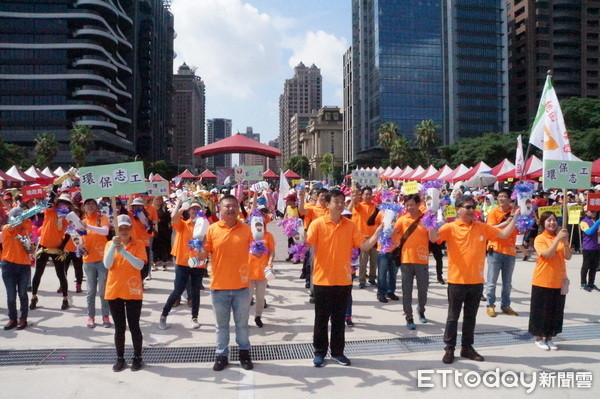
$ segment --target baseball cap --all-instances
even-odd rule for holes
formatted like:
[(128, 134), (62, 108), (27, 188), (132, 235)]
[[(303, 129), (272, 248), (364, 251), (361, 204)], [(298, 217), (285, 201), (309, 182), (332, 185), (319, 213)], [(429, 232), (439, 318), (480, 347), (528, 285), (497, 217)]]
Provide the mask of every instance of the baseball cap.
[(130, 217), (127, 215), (119, 215), (117, 218), (117, 223), (118, 227), (125, 226), (132, 226)]

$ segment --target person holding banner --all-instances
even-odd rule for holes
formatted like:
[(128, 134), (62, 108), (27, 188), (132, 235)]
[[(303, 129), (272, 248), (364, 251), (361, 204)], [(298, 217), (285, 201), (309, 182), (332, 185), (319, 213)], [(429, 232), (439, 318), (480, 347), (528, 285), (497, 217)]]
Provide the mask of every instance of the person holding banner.
[(106, 328), (110, 328), (109, 309), (108, 303), (105, 297), (105, 290), (108, 270), (103, 265), (104, 249), (107, 242), (107, 238), (109, 231), (109, 225), (107, 216), (103, 215), (99, 212), (96, 200), (92, 198), (87, 198), (83, 204), (84, 214), (82, 219), (82, 223), (87, 233), (83, 238), (84, 249), (83, 262), (83, 269), (86, 276), (87, 288), (86, 302), (87, 308), (87, 328), (95, 328), (95, 299), (97, 294), (100, 300), (102, 319), (102, 326)]
[(65, 271), (65, 260), (66, 254), (64, 249), (70, 236), (64, 236), (69, 222), (65, 218), (67, 214), (71, 212), (73, 206), (70, 196), (66, 194), (62, 194), (54, 201), (55, 193), (52, 191), (49, 203), (54, 205), (44, 210), (44, 220), (41, 228), (39, 244), (36, 254), (37, 258), (36, 263), (36, 268), (32, 283), (32, 298), (30, 304), (30, 310), (36, 309), (38, 302), (38, 290), (48, 259), (51, 258), (55, 266), (55, 271), (60, 283), (60, 286), (63, 297), (61, 310), (66, 310), (70, 307), (68, 299), (68, 284)]
[(125, 332), (128, 325), (132, 338), (134, 353), (130, 370), (137, 371), (143, 367), (142, 356), (142, 345), (143, 337), (139, 324), (142, 306), (143, 290), (141, 275), (141, 271), (147, 261), (147, 254), (144, 242), (132, 237), (132, 221), (128, 215), (118, 215), (117, 220), (116, 236), (110, 241), (106, 243), (103, 262), (105, 267), (108, 271), (105, 294), (105, 298), (108, 302), (115, 326), (115, 335), (114, 339), (117, 355), (117, 360), (113, 367), (113, 371), (118, 372), (123, 370), (127, 364), (124, 358)]
[(600, 226), (599, 212), (586, 210), (586, 215), (580, 224), (580, 228), (584, 235), (583, 238), (583, 261), (581, 269), (581, 289), (590, 292), (593, 290), (600, 290), (595, 284), (595, 278), (596, 272), (600, 264), (600, 244), (598, 230)]
[(568, 282), (566, 266), (566, 260), (570, 260), (572, 256), (567, 229), (560, 229), (556, 216), (553, 212), (545, 211), (540, 216), (540, 225), (542, 232), (536, 238), (534, 244), (538, 257), (533, 274), (529, 326), (528, 331), (535, 336), (535, 345), (543, 350), (557, 350), (558, 348), (551, 339), (562, 331), (566, 293), (568, 289)]

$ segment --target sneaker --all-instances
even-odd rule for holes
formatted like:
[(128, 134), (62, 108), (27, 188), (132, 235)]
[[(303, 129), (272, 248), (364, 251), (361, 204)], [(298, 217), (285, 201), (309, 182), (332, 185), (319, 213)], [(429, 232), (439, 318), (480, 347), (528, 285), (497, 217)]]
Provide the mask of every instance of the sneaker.
[(354, 326), (354, 324), (351, 317), (346, 317), (345, 320), (347, 326)]
[(382, 303), (386, 303), (388, 302), (387, 298), (383, 295), (377, 295), (377, 300)]
[(406, 328), (410, 330), (416, 330), (416, 325), (415, 325), (413, 320), (411, 320), (407, 321), (407, 323)]
[(599, 288), (594, 284), (590, 285), (587, 286), (593, 290), (600, 291), (600, 288)]
[(56, 291), (56, 293), (62, 293), (62, 289), (63, 288), (59, 287), (58, 288)]
[(125, 369), (127, 365), (127, 364), (124, 359), (125, 358), (119, 357), (113, 366), (112, 369), (114, 372), (119, 372)]
[(310, 297), (309, 299), (309, 303), (312, 304), (316, 303), (315, 302), (314, 297)]
[(530, 257), (529, 255), (525, 255), (523, 259), (521, 260), (526, 261), (527, 261), (531, 258)]
[(26, 319), (20, 319), (16, 328), (17, 330), (21, 330), (25, 329), (28, 325), (28, 323)]
[(253, 368), (253, 364), (250, 357), (249, 350), (240, 350), (239, 353), (240, 363), (243, 369), (248, 370), (252, 370)]
[(228, 364), (228, 357), (226, 356), (217, 355), (216, 358), (216, 360), (213, 366), (213, 370), (216, 371), (222, 371)]
[(590, 286), (586, 285), (581, 285), (580, 288), (588, 292), (591, 292), (592, 290), (592, 288)]
[(501, 307), (501, 311), (506, 314), (509, 315), (514, 316), (518, 316), (518, 313), (511, 308), (510, 306), (505, 306), (507, 307)]
[(69, 299), (63, 299), (61, 306), (61, 310), (66, 310), (70, 308), (70, 306), (68, 300)]
[(453, 348), (445, 348), (445, 353), (443, 357), (442, 362), (445, 364), (452, 364), (454, 361), (455, 357), (454, 353), (455, 349)]
[(428, 321), (429, 320), (425, 317), (424, 313), (419, 313), (419, 321), (422, 323), (427, 323)]
[(481, 362), (484, 361), (484, 357), (477, 353), (475, 349), (471, 346), (465, 347), (463, 346), (461, 349), (460, 356), (468, 359)]
[(306, 273), (302, 272), (300, 276), (298, 277), (301, 279), (306, 279), (307, 276)]
[(375, 280), (374, 279), (370, 279), (368, 282), (370, 286), (376, 286), (377, 284)]
[(131, 371), (139, 371), (143, 366), (143, 361), (141, 357), (134, 357), (132, 358)]
[(386, 298), (396, 301), (400, 299), (395, 293), (389, 293), (386, 296), (388, 297)]
[(359, 283), (359, 284), (358, 288), (360, 289), (364, 289), (366, 287), (366, 283)]
[(167, 266), (163, 266), (162, 269), (162, 271), (167, 271)]
[(103, 316), (102, 321), (103, 321), (102, 326), (104, 328), (110, 328), (112, 326), (110, 320), (108, 316)]
[(167, 317), (162, 315), (161, 315), (159, 320), (159, 324), (158, 326), (160, 330), (165, 330), (168, 328), (167, 325)]
[(536, 346), (541, 349), (546, 351), (550, 350), (550, 348), (544, 339), (538, 340), (540, 341), (536, 340), (535, 342)]
[(158, 267), (155, 265), (152, 266), (152, 271), (158, 271)]
[(263, 323), (261, 319), (261, 316), (256, 316), (254, 319), (256, 325), (260, 328), (262, 328), (264, 324)]
[(94, 318), (91, 318), (91, 317), (87, 319), (87, 327), (91, 329), (95, 328), (95, 322)]
[(4, 326), (4, 330), (10, 330), (16, 327), (17, 327), (18, 324), (16, 320), (11, 320)]
[(31, 310), (37, 309), (38, 299), (37, 297), (32, 297), (29, 308)]
[(546, 340), (545, 342), (547, 346), (550, 350), (557, 350), (559, 349), (554, 343), (552, 340)]
[(76, 293), (82, 293), (82, 285), (80, 284), (76, 284)]
[[(196, 316), (194, 319), (194, 316), (191, 320), (191, 328), (194, 329), (199, 329), (200, 327), (200, 325), (198, 321), (198, 319)], [(165, 325), (166, 323), (166, 318), (165, 320)]]
[(308, 288), (306, 289), (310, 288), (310, 282), (306, 282), (305, 284), (305, 288)]
[(442, 276), (438, 276), (437, 279), (438, 283), (442, 285), (445, 285), (446, 284)]
[(496, 310), (495, 312), (495, 307), (494, 305), (490, 306), (488, 305), (487, 307), (486, 305), (487, 311), (488, 316), (492, 317), (496, 317), (497, 315)]
[(314, 355), (316, 356), (313, 359), (313, 366), (316, 367), (321, 367), (324, 365), (325, 361), (324, 357), (318, 355)]
[(344, 355), (339, 355), (341, 356), (331, 357), (334, 359), (341, 365), (345, 366), (349, 366), (351, 365), (351, 361)]

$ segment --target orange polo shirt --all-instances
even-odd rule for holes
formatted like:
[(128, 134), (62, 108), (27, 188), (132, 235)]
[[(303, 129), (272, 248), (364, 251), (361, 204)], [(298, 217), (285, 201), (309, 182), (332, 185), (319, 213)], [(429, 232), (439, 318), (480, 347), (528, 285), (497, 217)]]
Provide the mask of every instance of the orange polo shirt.
[(555, 236), (550, 235), (546, 230), (535, 238), (534, 243), (535, 251), (539, 254), (533, 274), (532, 285), (541, 287), (559, 289), (561, 288), (563, 279), (567, 276), (566, 269), (566, 262), (564, 256), (564, 246), (563, 242), (559, 242), (555, 255), (551, 258), (545, 258), (541, 256), (541, 253), (551, 247)]
[(307, 230), (312, 221), (313, 221), (318, 218), (327, 214), (328, 213), (328, 209), (326, 207), (322, 207), (318, 205), (313, 205), (307, 208), (305, 205), (305, 209), (307, 213), (304, 216), (304, 228)]
[(25, 265), (29, 266), (30, 262), (30, 258), (21, 241), (15, 236), (20, 235), (30, 235), (32, 223), (30, 220), (25, 220), (22, 224), (11, 229), (9, 225), (5, 225), (2, 229), (2, 260), (5, 261), (21, 265)]
[(333, 223), (328, 214), (314, 221), (309, 227), (306, 238), (306, 242), (314, 247), (313, 279), (314, 285), (333, 286), (346, 286), (352, 284), (351, 273), (351, 261), (352, 249), (360, 246), (365, 240), (363, 236), (354, 222), (344, 217), (342, 217), (339, 223)]
[(233, 227), (228, 227), (222, 219), (216, 223), (210, 225), (205, 240), (204, 246), (206, 251), (210, 253), (212, 267), (211, 268), (211, 284), (210, 288), (216, 290), (234, 290), (249, 287), (249, 247), (253, 239), (250, 227), (244, 223), (237, 221)]
[[(146, 210), (149, 216), (149, 219), (153, 221), (155, 225), (158, 221), (158, 213), (156, 207), (152, 204), (150, 203), (145, 206), (145, 210)], [(150, 234), (149, 232), (149, 237), (153, 237), (154, 235), (154, 229)]]
[[(507, 238), (503, 239), (498, 238), (496, 239), (490, 240), (488, 246), (491, 246), (494, 250), (496, 252), (503, 254), (512, 256), (516, 256), (516, 237), (518, 233), (516, 228), (511, 235)], [(508, 215), (510, 217), (511, 209), (505, 212), (501, 210), (500, 206), (496, 206), (490, 211), (488, 215), (487, 224), (491, 226), (495, 226), (501, 223)]]
[(376, 207), (375, 203), (368, 204), (364, 202), (360, 202), (353, 207), (352, 214), (353, 215), (352, 219), (356, 224), (359, 230), (364, 237), (370, 237), (375, 233), (376, 227), (367, 225), (367, 221), (374, 211)]
[(275, 249), (275, 243), (273, 235), (269, 232), (265, 232), (264, 237), (265, 245), (270, 252), (261, 256), (262, 257), (257, 257), (251, 254), (249, 256), (249, 267), (250, 271), (249, 278), (251, 280), (265, 280), (264, 272), (264, 268), (268, 265), (268, 260), (271, 254)]
[[(141, 276), (141, 271), (133, 267), (122, 255), (115, 251), (113, 266), (108, 271), (105, 294), (105, 299), (112, 300), (118, 298), (128, 300), (141, 300), (143, 297), (143, 290)], [(147, 260), (145, 245), (141, 240), (131, 238), (129, 244), (125, 246), (125, 250), (137, 258), (142, 259), (146, 264)], [(109, 251), (108, 250), (112, 242), (106, 242), (105, 251)]]
[(176, 233), (171, 252), (171, 255), (175, 256), (175, 263), (180, 266), (189, 267), (188, 260), (189, 260), (191, 251), (188, 245), (193, 236), (193, 231), (194, 225), (190, 219), (185, 221), (180, 218), (177, 222), (171, 224)]
[[(402, 247), (401, 260), (402, 264), (428, 264), (429, 254), (429, 241), (428, 230), (419, 222), (414, 230)], [(394, 227), (398, 236), (398, 243), (407, 230), (420, 215), (420, 213), (415, 219), (408, 213), (400, 217), (399, 217)]]
[[(83, 236), (84, 247), (87, 253), (83, 257), (83, 263), (89, 263), (97, 262), (103, 260), (104, 253), (104, 249), (108, 240), (106, 235), (101, 235), (88, 230), (87, 235)], [(88, 225), (96, 227), (109, 227), (108, 217), (103, 215), (101, 216), (96, 212), (90, 215), (85, 214), (82, 219)]]
[(41, 227), (39, 245), (48, 248), (58, 248), (63, 241), (66, 229), (70, 223), (63, 218), (62, 223), (62, 229), (58, 229), (58, 214), (54, 208), (49, 208), (44, 210), (44, 219)]
[(448, 282), (455, 284), (479, 284), (484, 282), (483, 274), (487, 240), (493, 239), (497, 238), (500, 230), (484, 223), (476, 221), (469, 225), (457, 218), (455, 221), (444, 225), (440, 228), (439, 233), (440, 237), (438, 243), (446, 240), (448, 256)]
[(150, 246), (149, 235), (147, 231), (146, 227), (140, 220), (135, 218), (132, 212), (128, 213), (132, 223), (132, 230), (131, 234), (132, 238), (134, 238), (142, 241), (146, 247)]

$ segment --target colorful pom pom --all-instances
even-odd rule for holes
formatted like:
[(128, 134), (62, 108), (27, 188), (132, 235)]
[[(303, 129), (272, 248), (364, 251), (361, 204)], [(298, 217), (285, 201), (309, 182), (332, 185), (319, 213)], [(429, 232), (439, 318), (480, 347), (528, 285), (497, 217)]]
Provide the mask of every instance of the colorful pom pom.
[(249, 251), (252, 255), (256, 257), (260, 257), (268, 253), (269, 253), (269, 249), (266, 246), (266, 242), (263, 240), (255, 240), (251, 242), (250, 247), (250, 251)]

